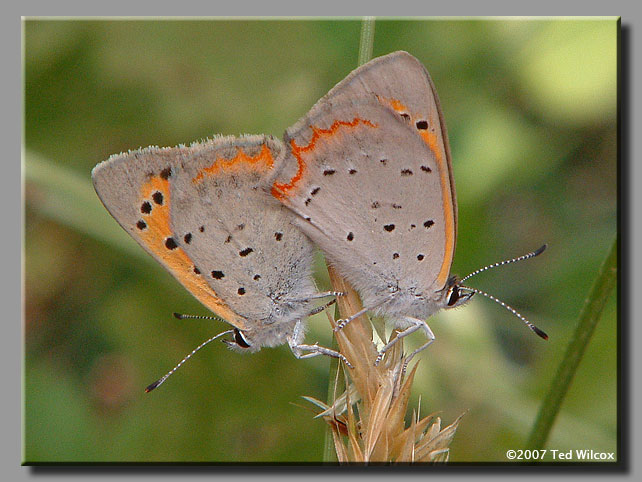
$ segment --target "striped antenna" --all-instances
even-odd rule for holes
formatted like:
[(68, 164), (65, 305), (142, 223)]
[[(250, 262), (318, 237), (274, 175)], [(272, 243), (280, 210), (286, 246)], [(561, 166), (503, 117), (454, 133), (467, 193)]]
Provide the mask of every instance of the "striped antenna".
[(520, 261), (532, 258), (537, 256), (541, 254), (547, 247), (546, 243), (538, 249), (525, 255), (515, 258), (499, 262), (486, 266), (475, 271), (466, 276), (459, 281), (462, 282), (480, 273), (490, 269)]
[(548, 335), (529, 321), (523, 316), (513, 308), (502, 301), (487, 293), (483, 291), (478, 289), (460, 285), (459, 286), (460, 289), (468, 290), (472, 292), (480, 294), (496, 302), (511, 312), (526, 324), (532, 331), (545, 340), (548, 340)]
[[(214, 336), (207, 340), (197, 347), (189, 354), (182, 359), (175, 367), (162, 377), (153, 383), (146, 387), (145, 392), (148, 393), (156, 388), (160, 385), (189, 359), (198, 351), (206, 345), (220, 337), (227, 334), (233, 333), (233, 330), (228, 330)], [(195, 315), (182, 315), (189, 317), (198, 317)]]
[(200, 315), (182, 314), (175, 312), (174, 311), (173, 316), (176, 318), (181, 320), (186, 319), (202, 319), (209, 320), (222, 321), (226, 321), (221, 318), (216, 316)]

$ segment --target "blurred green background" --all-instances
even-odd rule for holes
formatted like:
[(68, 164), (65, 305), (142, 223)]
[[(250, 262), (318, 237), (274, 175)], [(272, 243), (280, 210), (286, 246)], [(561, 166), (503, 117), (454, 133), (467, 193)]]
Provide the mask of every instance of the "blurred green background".
[[(207, 311), (126, 235), (101, 205), (90, 184), (90, 169), (111, 154), (148, 145), (171, 146), (221, 134), (266, 133), (278, 136), (356, 66), (360, 27), (359, 20), (203, 20), (89, 21), (28, 19), (24, 22), (25, 314), (24, 409), (24, 461), (320, 461), (323, 453), (324, 423), (314, 419), (301, 395), (326, 399), (329, 359), (296, 360), (286, 346), (243, 356), (215, 343), (199, 353), (158, 390), (146, 395), (143, 389), (224, 325), (218, 322), (174, 320), (172, 311), (207, 315)], [(468, 281), (515, 307), (551, 336), (547, 343), (537, 338), (516, 318), (491, 301), (478, 297), (464, 308), (435, 316), (429, 323), (438, 340), (422, 356), (414, 387), (415, 407), (420, 397), (422, 414), (437, 412), (447, 424), (466, 411), (451, 447), (450, 461), (505, 461), (505, 450), (521, 448), (572, 332), (585, 297), (616, 234), (616, 164), (617, 20), (383, 20), (376, 22), (374, 57), (402, 49), (414, 54), (427, 67), (437, 87), (449, 132), (459, 204), (459, 235), (453, 272), (463, 275), (483, 265), (522, 254), (548, 242), (549, 250), (534, 260), (488, 272)], [(613, 293), (546, 446), (550, 449), (616, 451), (617, 316)], [(331, 332), (324, 314), (311, 318), (307, 341), (331, 345)], [(323, 288), (329, 281), (320, 259), (317, 279)]]

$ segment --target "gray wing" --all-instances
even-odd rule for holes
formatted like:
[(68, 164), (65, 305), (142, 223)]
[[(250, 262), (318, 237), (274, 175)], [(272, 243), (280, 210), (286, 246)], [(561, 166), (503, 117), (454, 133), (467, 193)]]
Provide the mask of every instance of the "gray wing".
[(371, 95), (324, 109), (317, 108), (285, 134), (286, 148), (279, 161), (282, 170), (272, 186), (272, 194), (297, 214), (297, 225), (322, 249), (344, 277), (360, 291), (366, 305), (399, 288), (412, 291), (437, 290), (444, 286), (439, 279), (445, 252), (448, 248), (442, 197), (445, 192), (435, 154), (400, 114)]
[[(297, 261), (298, 275), (304, 278), (312, 249), (305, 239), (292, 240), (281, 255), (275, 257), (268, 270), (265, 264), (266, 254), (273, 248), (265, 244), (268, 235), (256, 237), (256, 231), (262, 226), (264, 230), (281, 229), (291, 235), (293, 228), (288, 226), (286, 213), (255, 187), (260, 177), (270, 170), (282, 146), (280, 142), (264, 136), (247, 136), (242, 138), (220, 137), (203, 143), (173, 148), (147, 148), (115, 156), (93, 168), (92, 177), (96, 191), (109, 212), (136, 241), (170, 271), (194, 296), (212, 311), (240, 329), (248, 329), (248, 320), (268, 316), (274, 307), (272, 295), (288, 288), (288, 282), (272, 275), (276, 263)], [(253, 276), (265, 272), (257, 281)], [(226, 243), (229, 235), (235, 241)], [(244, 223), (247, 230), (239, 229)], [(302, 287), (308, 289), (304, 279)]]
[(307, 115), (291, 128), (295, 132), (307, 127), (308, 119), (344, 103), (352, 102), (358, 98), (375, 96), (382, 103), (391, 107), (402, 115), (410, 125), (422, 127), (425, 121), (427, 129), (419, 129), (423, 139), (436, 151), (436, 155), (444, 181), (450, 184), (450, 196), (452, 200), (453, 234), (453, 250), (457, 228), (457, 204), (451, 165), (451, 156), (446, 127), (435, 86), (427, 70), (416, 58), (404, 51), (398, 51), (376, 58), (353, 71), (316, 103)]
[[(195, 158), (186, 169), (186, 175), (178, 177), (172, 187), (175, 211), (172, 216), (175, 231), (183, 242), (185, 250), (212, 287), (229, 305), (235, 312), (256, 321), (279, 316), (273, 311), (287, 300), (301, 300), (316, 293), (311, 274), (313, 245), (291, 222), (294, 217), (286, 208), (258, 187), (262, 179), (271, 168), (271, 164), (259, 158), (264, 147), (260, 144), (254, 152), (246, 147), (241, 155), (219, 157), (215, 162), (207, 151), (195, 153)], [(307, 310), (306, 304), (300, 304), (302, 312)], [(186, 235), (190, 242), (185, 244)]]

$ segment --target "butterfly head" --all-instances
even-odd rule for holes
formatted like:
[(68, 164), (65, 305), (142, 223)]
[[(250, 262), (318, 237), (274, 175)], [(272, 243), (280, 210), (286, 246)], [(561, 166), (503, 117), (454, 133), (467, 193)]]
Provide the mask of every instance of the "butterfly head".
[(462, 286), (460, 280), (455, 276), (451, 276), (448, 280), (445, 287), (442, 291), (442, 303), (444, 308), (447, 309), (458, 307), (468, 302), (475, 293), (467, 288)]
[(237, 328), (233, 328), (233, 337), (230, 339), (226, 339), (222, 340), (229, 348), (235, 351), (242, 352), (249, 352), (256, 351), (259, 347), (255, 346), (254, 342), (252, 340), (245, 331), (240, 330)]

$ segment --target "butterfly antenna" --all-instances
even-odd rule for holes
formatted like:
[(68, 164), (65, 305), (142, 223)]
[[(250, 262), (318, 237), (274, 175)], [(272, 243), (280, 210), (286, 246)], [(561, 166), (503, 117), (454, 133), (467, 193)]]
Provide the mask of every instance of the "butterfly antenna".
[(176, 318), (181, 320), (184, 319), (204, 319), (208, 320), (225, 321), (220, 318), (220, 317), (204, 315), (197, 315), (183, 314), (174, 312), (173, 315)]
[(148, 393), (158, 387), (163, 383), (179, 368), (188, 360), (198, 351), (209, 343), (226, 334), (233, 333), (233, 330), (227, 330), (212, 337), (201, 344), (197, 347), (190, 353), (181, 360), (175, 367), (162, 377), (153, 383), (146, 387), (145, 392)]
[(522, 315), (513, 308), (502, 301), (487, 293), (483, 291), (478, 289), (460, 285), (460, 289), (464, 289), (476, 293), (480, 294), (496, 302), (511, 312), (526, 324), (526, 326), (539, 336), (545, 340), (548, 340), (548, 335), (529, 321)]
[(532, 258), (537, 256), (544, 252), (547, 247), (546, 243), (537, 250), (516, 258), (506, 260), (489, 265), (479, 269), (469, 274), (460, 280), (460, 283), (480, 273), (490, 269), (520, 261)]

